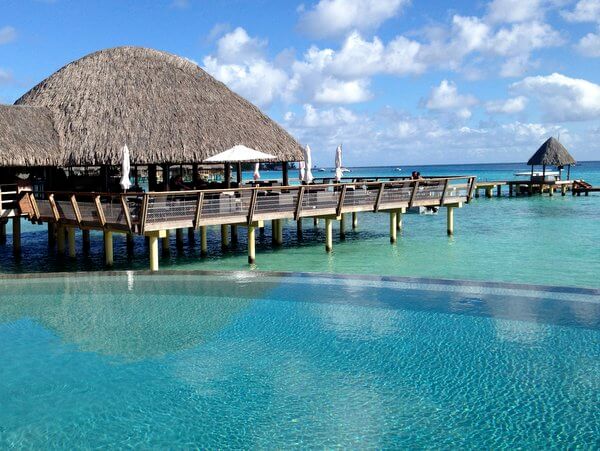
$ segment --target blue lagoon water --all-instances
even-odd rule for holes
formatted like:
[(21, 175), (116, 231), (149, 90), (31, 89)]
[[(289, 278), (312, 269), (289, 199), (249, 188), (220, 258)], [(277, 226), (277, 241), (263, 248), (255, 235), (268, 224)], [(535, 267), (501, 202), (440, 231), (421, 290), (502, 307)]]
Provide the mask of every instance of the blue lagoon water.
[(408, 448), (598, 448), (600, 430), (600, 290), (565, 289), (510, 285), (446, 282), (424, 279), (365, 278), (247, 273), (202, 274), (181, 272), (156, 275), (130, 273), (3, 280), (0, 302), (0, 448), (52, 449), (104, 447), (180, 448)]
[[(324, 252), (324, 235), (323, 222), (315, 229), (310, 219), (304, 221), (304, 237), (298, 241), (295, 222), (291, 221), (284, 225), (284, 246), (272, 247), (270, 224), (266, 224), (265, 237), (257, 236), (257, 264), (251, 267), (247, 265), (245, 230), (240, 229), (240, 242), (225, 251), (221, 250), (219, 227), (209, 228), (209, 258), (201, 258), (198, 239), (177, 250), (172, 236), (170, 256), (160, 259), (160, 268), (191, 270), (231, 270), (300, 271), (446, 278), (600, 288), (600, 193), (585, 197), (539, 196), (511, 198), (473, 199), (472, 203), (455, 212), (455, 235), (451, 238), (446, 237), (446, 223), (444, 211), (436, 216), (404, 215), (404, 228), (396, 245), (389, 244), (389, 214), (360, 213), (358, 230), (348, 230), (345, 241), (339, 240), (334, 224), (334, 251), (329, 255)], [(10, 245), (0, 247), (0, 273), (92, 270), (104, 270), (102, 234), (92, 233), (92, 248), (89, 256), (80, 252), (76, 260), (58, 257), (48, 247), (45, 227), (25, 223), (23, 227), (23, 250), (21, 259), (14, 259)], [(417, 169), (426, 175), (472, 174), (483, 180), (512, 179), (515, 171), (527, 170), (527, 166), (516, 164), (460, 165), (417, 167), (403, 167), (400, 173), (389, 167), (352, 169), (352, 176), (387, 176), (409, 173)], [(137, 237), (134, 255), (127, 256), (124, 236), (115, 236), (115, 269), (148, 269), (148, 251), (142, 237)], [(585, 162), (572, 169), (572, 177), (585, 179), (600, 186), (600, 162), (590, 163)], [(279, 172), (263, 172), (263, 179), (278, 178)], [(323, 173), (314, 174), (331, 176), (331, 172)], [(79, 233), (77, 247), (81, 249)]]

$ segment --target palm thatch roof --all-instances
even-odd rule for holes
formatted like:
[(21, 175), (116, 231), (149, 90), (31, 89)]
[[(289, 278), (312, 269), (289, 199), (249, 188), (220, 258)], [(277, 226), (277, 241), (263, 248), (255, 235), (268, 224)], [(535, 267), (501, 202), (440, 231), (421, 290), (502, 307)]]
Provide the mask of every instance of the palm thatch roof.
[(51, 110), (41, 107), (15, 106), (0, 105), (0, 166), (22, 166), (59, 165), (64, 160), (60, 150), (58, 136), (53, 126)]
[(541, 145), (539, 149), (535, 153), (528, 161), (527, 165), (564, 166), (576, 163), (575, 159), (571, 156), (567, 150), (558, 140), (553, 137), (551, 137)]
[[(136, 164), (185, 163), (200, 162), (239, 143), (277, 156), (279, 161), (298, 161), (302, 159), (302, 148), (285, 130), (248, 101), (236, 94), (189, 60), (163, 52), (139, 47), (119, 47), (93, 53), (67, 65), (36, 86), (16, 101), (17, 105), (46, 108), (52, 112), (52, 122), (58, 136), (65, 165), (83, 165), (120, 164), (122, 148), (126, 143), (131, 151), (131, 163)], [(46, 164), (53, 165), (60, 153), (52, 153), (54, 143), (48, 139)], [(48, 125), (46, 121), (35, 125), (39, 128)], [(45, 133), (50, 139), (50, 128)]]

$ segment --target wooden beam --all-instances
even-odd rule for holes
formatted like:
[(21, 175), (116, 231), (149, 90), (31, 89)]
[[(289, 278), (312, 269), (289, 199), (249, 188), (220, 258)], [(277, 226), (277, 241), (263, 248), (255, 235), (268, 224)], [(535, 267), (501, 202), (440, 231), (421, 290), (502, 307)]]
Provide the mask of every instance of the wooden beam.
[(440, 204), (438, 205), (443, 206), (444, 204), (445, 198), (447, 193), (447, 189), (449, 184), (449, 179), (446, 179), (444, 183), (444, 186), (442, 194), (440, 200)]
[(148, 202), (149, 196), (148, 194), (144, 194), (142, 202), (142, 205), (140, 215), (140, 232), (141, 234), (145, 234), (146, 222), (148, 207)]
[(249, 225), (253, 223), (254, 219), (254, 214), (256, 206), (257, 200), (258, 190), (253, 190), (252, 192), (249, 207), (247, 218), (247, 224)]

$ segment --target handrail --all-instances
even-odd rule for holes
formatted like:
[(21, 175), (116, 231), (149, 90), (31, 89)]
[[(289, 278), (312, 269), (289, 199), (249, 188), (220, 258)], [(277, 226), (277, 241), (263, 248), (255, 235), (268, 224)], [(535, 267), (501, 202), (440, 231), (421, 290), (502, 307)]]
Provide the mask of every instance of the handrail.
[(465, 176), (414, 180), (262, 187), (252, 187), (200, 190), (130, 193), (73, 192), (58, 191), (45, 193), (46, 200), (37, 193), (33, 199), (32, 218), (38, 221), (51, 221), (72, 226), (145, 234), (159, 230), (223, 224), (251, 224), (257, 221), (291, 218), (298, 221), (303, 217), (334, 216), (338, 217), (345, 213), (365, 211), (385, 211), (414, 206), (437, 206), (468, 201), (468, 196), (473, 190), (475, 178)]

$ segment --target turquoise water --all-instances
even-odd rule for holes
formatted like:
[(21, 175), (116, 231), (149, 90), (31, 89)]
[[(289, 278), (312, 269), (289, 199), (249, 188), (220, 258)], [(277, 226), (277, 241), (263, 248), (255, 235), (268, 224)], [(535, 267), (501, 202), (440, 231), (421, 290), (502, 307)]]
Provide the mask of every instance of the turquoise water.
[(600, 291), (411, 280), (356, 279), (239, 273), (216, 275), (187, 274), (180, 271), (162, 275), (127, 274), (3, 280), (0, 303), (0, 449), (61, 449), (113, 447), (161, 448), (389, 448), (483, 449), (598, 448), (600, 427)]
[[(539, 196), (512, 198), (474, 199), (471, 204), (455, 212), (455, 236), (447, 238), (444, 212), (436, 216), (404, 215), (404, 229), (397, 244), (389, 245), (389, 215), (367, 213), (359, 215), (359, 228), (354, 231), (349, 230), (345, 242), (334, 235), (334, 252), (328, 255), (324, 251), (324, 237), (323, 222), (315, 229), (311, 220), (305, 220), (303, 241), (297, 241), (295, 222), (285, 224), (283, 247), (277, 248), (271, 245), (270, 223), (264, 237), (258, 237), (256, 265), (249, 269), (262, 270), (295, 271), (433, 277), (587, 287), (600, 287), (600, 194), (593, 194), (588, 197)], [(0, 247), (0, 271), (7, 273), (88, 270), (103, 270), (103, 252), (101, 235), (94, 234), (90, 255), (79, 254), (75, 261), (57, 257), (47, 246), (45, 227), (24, 224), (23, 251), (20, 261), (13, 258), (10, 245)], [(219, 230), (209, 229), (209, 258), (201, 259), (198, 240), (187, 243), (178, 251), (172, 235), (171, 255), (160, 260), (161, 269), (247, 270), (245, 230), (240, 230), (240, 242), (225, 252), (220, 249)], [(391, 168), (353, 168), (353, 176), (387, 176), (409, 173), (416, 168), (426, 175), (472, 174), (483, 180), (510, 178), (515, 171), (528, 169), (522, 164), (404, 167), (400, 174)], [(124, 238), (116, 237), (115, 269), (147, 269), (148, 253), (142, 238), (137, 238), (134, 256), (126, 256)], [(572, 176), (600, 185), (600, 163), (583, 163), (573, 169)], [(263, 179), (276, 178), (280, 173), (263, 172)], [(315, 171), (315, 175), (332, 175)]]

